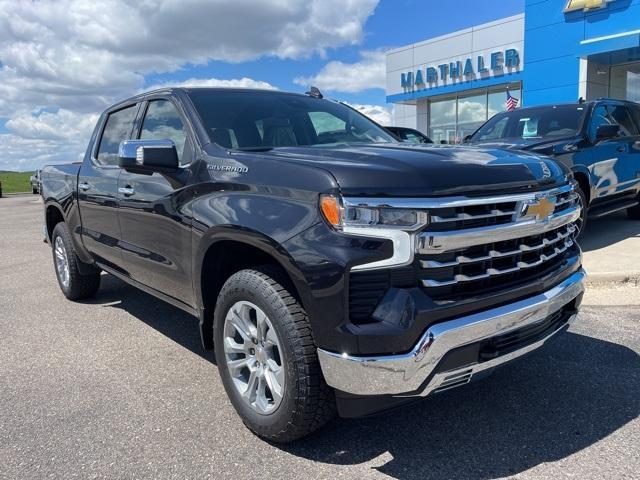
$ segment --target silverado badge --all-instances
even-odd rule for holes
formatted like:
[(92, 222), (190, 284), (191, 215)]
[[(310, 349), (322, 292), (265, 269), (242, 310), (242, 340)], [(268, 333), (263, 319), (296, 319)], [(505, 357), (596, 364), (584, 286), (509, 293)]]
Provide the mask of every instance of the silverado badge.
[(538, 220), (543, 220), (552, 214), (555, 208), (555, 198), (542, 197), (542, 198), (536, 200), (531, 203), (525, 205), (524, 215), (529, 216), (536, 216)]

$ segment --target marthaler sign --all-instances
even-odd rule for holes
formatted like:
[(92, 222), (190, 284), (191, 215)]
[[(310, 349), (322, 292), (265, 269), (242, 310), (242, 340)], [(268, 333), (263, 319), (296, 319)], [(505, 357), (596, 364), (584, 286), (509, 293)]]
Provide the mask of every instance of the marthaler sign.
[(489, 56), (479, 55), (475, 58), (469, 57), (463, 60), (456, 60), (440, 64), (436, 66), (429, 66), (410, 72), (401, 73), (401, 87), (407, 90), (431, 88), (450, 83), (473, 80), (478, 76), (501, 75), (505, 69), (510, 70), (517, 69), (520, 64), (520, 55), (516, 49), (511, 48), (506, 50), (493, 52)]

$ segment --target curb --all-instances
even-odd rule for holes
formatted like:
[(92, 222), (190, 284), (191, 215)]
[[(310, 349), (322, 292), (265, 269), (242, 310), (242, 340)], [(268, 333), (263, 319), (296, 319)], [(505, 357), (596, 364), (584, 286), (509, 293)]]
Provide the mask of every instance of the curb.
[(586, 282), (587, 286), (598, 287), (619, 285), (640, 286), (640, 272), (622, 273), (605, 272), (591, 273), (587, 272), (587, 278)]

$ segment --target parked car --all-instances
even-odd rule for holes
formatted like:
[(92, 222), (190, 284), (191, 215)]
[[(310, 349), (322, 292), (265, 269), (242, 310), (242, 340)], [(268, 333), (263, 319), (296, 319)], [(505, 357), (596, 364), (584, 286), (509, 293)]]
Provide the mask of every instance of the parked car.
[(421, 132), (415, 129), (404, 127), (387, 126), (383, 127), (388, 131), (395, 137), (399, 140), (403, 142), (419, 144), (429, 144), (434, 143), (430, 138)]
[(256, 434), (274, 441), (291, 441), (317, 429), (337, 413), (345, 417), (366, 415), (464, 384), (495, 367), (535, 349), (574, 320), (582, 298), (584, 277), (580, 251), (573, 238), (581, 208), (568, 169), (540, 156), (496, 149), (440, 146), (427, 148), (397, 142), (389, 133), (353, 109), (320, 96), (237, 89), (179, 88), (144, 93), (112, 106), (100, 117), (81, 165), (47, 166), (41, 174), (45, 209), (44, 235), (52, 247), (53, 262), (60, 289), (72, 301), (95, 296), (104, 271), (198, 317), (203, 347), (213, 348), (224, 387), (243, 422)]
[(626, 209), (630, 219), (640, 219), (640, 104), (610, 99), (601, 99), (595, 101), (524, 108), (498, 114), (490, 119), (466, 140), (467, 144), (523, 150), (552, 156), (556, 160), (568, 166), (572, 171), (579, 185), (578, 193), (584, 206), (583, 215), (578, 224), (581, 232), (583, 231), (587, 216), (598, 217)]
[(33, 194), (37, 194), (39, 193), (41, 189), (40, 184), (40, 170), (36, 170), (33, 175), (30, 176), (30, 183), (32, 188), (32, 192)]

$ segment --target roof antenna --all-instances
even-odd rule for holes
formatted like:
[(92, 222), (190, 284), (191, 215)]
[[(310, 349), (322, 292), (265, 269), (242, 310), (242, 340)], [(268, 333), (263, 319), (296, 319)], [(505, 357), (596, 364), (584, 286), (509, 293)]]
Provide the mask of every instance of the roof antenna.
[(317, 87), (313, 86), (311, 86), (309, 91), (305, 92), (305, 94), (317, 99), (322, 99), (323, 97), (322, 93), (320, 91)]

